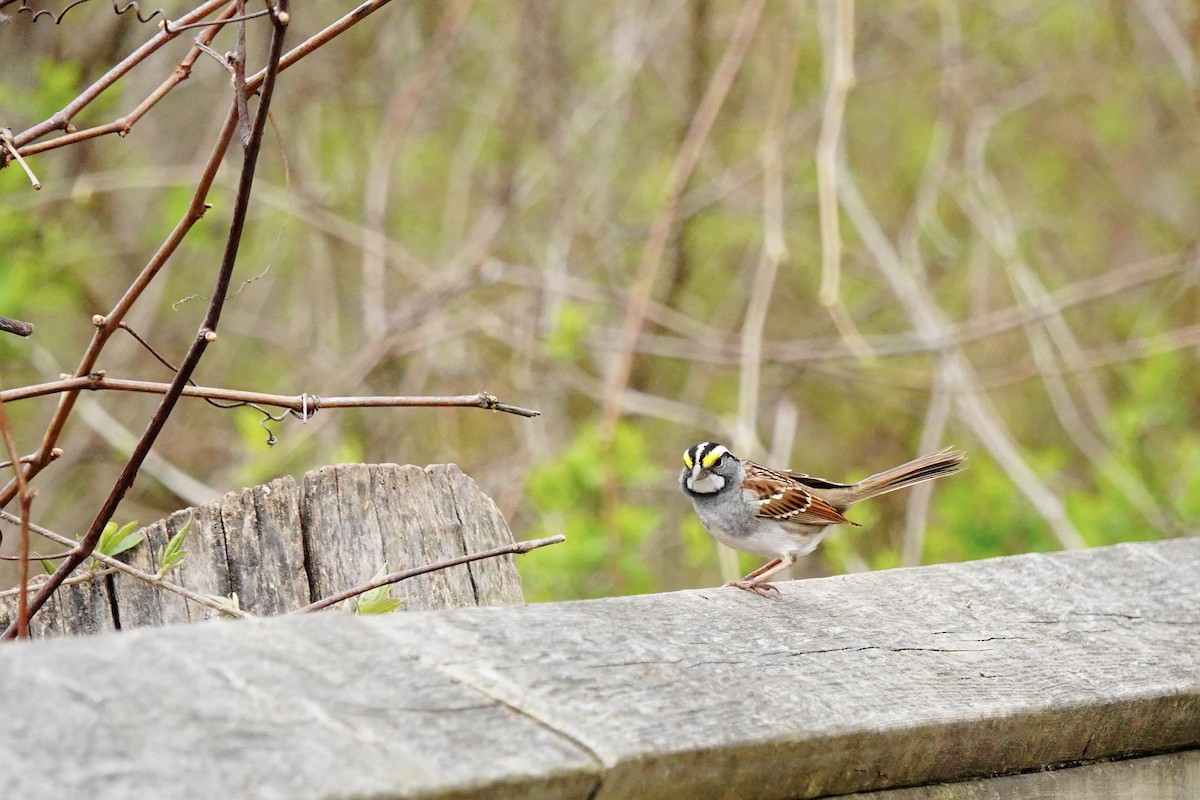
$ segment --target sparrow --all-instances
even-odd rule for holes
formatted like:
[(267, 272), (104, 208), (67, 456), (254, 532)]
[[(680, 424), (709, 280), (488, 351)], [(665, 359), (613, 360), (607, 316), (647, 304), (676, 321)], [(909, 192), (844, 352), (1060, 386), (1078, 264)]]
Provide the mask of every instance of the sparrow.
[(766, 596), (778, 590), (766, 580), (793, 565), (798, 558), (813, 551), (833, 524), (857, 525), (843, 514), (854, 503), (965, 470), (966, 453), (950, 448), (924, 456), (850, 484), (839, 483), (788, 470), (775, 470), (735, 456), (722, 444), (701, 441), (683, 453), (684, 468), (679, 477), (682, 492), (690, 497), (700, 521), (714, 538), (733, 549), (772, 559), (743, 578), (728, 585)]

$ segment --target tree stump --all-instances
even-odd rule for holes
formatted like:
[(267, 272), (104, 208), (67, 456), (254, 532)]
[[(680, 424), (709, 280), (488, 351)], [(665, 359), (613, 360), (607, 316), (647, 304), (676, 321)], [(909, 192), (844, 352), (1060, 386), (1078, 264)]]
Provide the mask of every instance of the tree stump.
[[(146, 572), (154, 573), (169, 539), (191, 521), (183, 547), (188, 556), (166, 579), (200, 594), (226, 598), (236, 594), (241, 608), (258, 616), (280, 615), (369, 580), (386, 563), (389, 571), (404, 570), (512, 543), (512, 534), (495, 504), (455, 465), (416, 466), (347, 464), (326, 467), (307, 473), (299, 484), (290, 476), (229, 494), (206, 505), (179, 511), (141, 530), (146, 540), (119, 558)], [(62, 587), (31, 623), (32, 636), (85, 634), (109, 630), (199, 621), (221, 616), (218, 611), (120, 572)], [(403, 600), (403, 611), (479, 605), (519, 604), (524, 601), (512, 555), (452, 567), (395, 584), (390, 594)], [(16, 598), (0, 600), (0, 627), (15, 616)]]

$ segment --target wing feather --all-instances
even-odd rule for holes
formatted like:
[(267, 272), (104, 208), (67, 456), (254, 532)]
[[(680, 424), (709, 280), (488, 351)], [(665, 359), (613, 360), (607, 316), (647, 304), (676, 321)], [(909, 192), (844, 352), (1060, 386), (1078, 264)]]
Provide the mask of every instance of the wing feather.
[(856, 524), (845, 517), (828, 502), (809, 491), (788, 474), (778, 472), (756, 465), (747, 465), (747, 474), (742, 486), (750, 501), (758, 506), (757, 516), (782, 522), (823, 525), (832, 524)]

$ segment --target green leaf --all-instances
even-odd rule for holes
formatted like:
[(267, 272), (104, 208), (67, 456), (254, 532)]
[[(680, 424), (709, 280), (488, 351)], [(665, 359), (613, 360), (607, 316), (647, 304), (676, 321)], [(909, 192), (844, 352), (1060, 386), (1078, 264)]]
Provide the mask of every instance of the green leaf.
[(104, 528), (97, 547), (99, 553), (106, 556), (113, 557), (130, 549), (141, 543), (145, 539), (143, 534), (133, 532), (138, 524), (136, 520), (118, 528), (116, 523), (110, 521)]
[(47, 574), (52, 574), (55, 570), (55, 565), (50, 561), (46, 559), (42, 559), (40, 562), (43, 568)]
[[(207, 598), (226, 612), (235, 612), (240, 611), (240, 602), (237, 592), (232, 592), (228, 597), (215, 595), (206, 595)], [(223, 618), (233, 618), (233, 614), (226, 613)]]
[(193, 520), (189, 518), (188, 522), (169, 540), (160, 557), (158, 565), (158, 572), (160, 576), (164, 575), (177, 568), (182, 564), (187, 554), (182, 548), (183, 543), (189, 531)]
[[(392, 587), (390, 584), (375, 588), (361, 594), (350, 601), (352, 611), (356, 615), (378, 615), (391, 613), (403, 604), (404, 599), (388, 597)], [(369, 581), (374, 581), (382, 578), (388, 574), (387, 564), (385, 561)]]
[(379, 615), (391, 613), (400, 607), (405, 601), (400, 598), (394, 598), (386, 597), (367, 599), (360, 599), (355, 606), (355, 615)]

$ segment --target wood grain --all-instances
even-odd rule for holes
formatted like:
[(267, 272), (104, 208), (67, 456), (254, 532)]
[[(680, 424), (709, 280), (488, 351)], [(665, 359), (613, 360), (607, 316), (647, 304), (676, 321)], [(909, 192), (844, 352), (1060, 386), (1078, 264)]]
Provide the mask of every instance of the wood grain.
[[(255, 796), (316, 800), (350, 797), (615, 799), (744, 798), (795, 800), (923, 786), (895, 797), (982, 800), (1071, 796), (1070, 785), (1100, 788), (1136, 778), (1140, 793), (1079, 795), (1179, 800), (1196, 796), (1196, 759), (1153, 761), (1146, 756), (1196, 751), (1200, 738), (1200, 541), (1193, 538), (781, 583), (778, 599), (722, 589), (515, 607), (463, 608), (367, 618), (330, 613), (0, 646), (0, 706), (12, 724), (0, 726), (0, 752), (22, 769), (0, 770), (0, 797), (80, 796), (173, 798)], [(1078, 764), (1134, 758), (1114, 768)]]
[[(513, 535), (493, 502), (455, 465), (416, 466), (347, 464), (325, 467), (306, 474), (299, 483), (289, 476), (227, 495), (205, 506), (182, 510), (142, 530), (146, 541), (121, 557), (145, 572), (155, 573), (169, 539), (187, 525), (186, 560), (168, 579), (201, 594), (223, 597), (236, 593), (241, 607), (259, 616), (280, 615), (370, 579), (386, 562), (390, 571), (420, 566), (510, 543)], [(201, 621), (221, 616), (220, 612), (120, 573), (62, 588), (51, 605), (35, 618), (32, 633), (38, 637)], [(393, 596), (404, 598), (404, 610), (522, 603), (520, 583), (511, 555), (420, 576), (391, 589)], [(15, 602), (0, 602), (0, 625), (6, 624), (15, 609)]]

